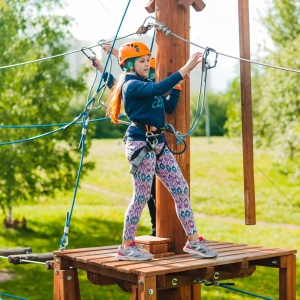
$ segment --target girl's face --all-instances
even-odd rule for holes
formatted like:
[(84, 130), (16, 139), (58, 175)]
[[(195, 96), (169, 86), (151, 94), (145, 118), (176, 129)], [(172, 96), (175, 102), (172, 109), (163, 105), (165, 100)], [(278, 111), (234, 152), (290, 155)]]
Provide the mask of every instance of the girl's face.
[(150, 59), (149, 55), (145, 55), (140, 57), (135, 61), (134, 68), (137, 74), (142, 77), (148, 77), (149, 72), (150, 68)]

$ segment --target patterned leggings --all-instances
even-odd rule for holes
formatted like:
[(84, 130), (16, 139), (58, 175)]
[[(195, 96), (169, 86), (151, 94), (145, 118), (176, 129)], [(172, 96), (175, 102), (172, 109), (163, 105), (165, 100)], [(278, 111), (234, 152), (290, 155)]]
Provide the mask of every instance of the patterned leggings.
[[(142, 212), (151, 194), (151, 187), (154, 174), (155, 172), (157, 176), (166, 187), (172, 196), (175, 202), (177, 215), (185, 231), (186, 235), (197, 233), (194, 217), (189, 198), (189, 187), (173, 155), (166, 146), (158, 160), (156, 160), (156, 156), (153, 151), (147, 153), (134, 175), (132, 176), (134, 191), (133, 197), (127, 209), (124, 220), (123, 240), (135, 240), (136, 233)], [(144, 146), (147, 143), (143, 141), (126, 141), (126, 154), (127, 158), (133, 154), (138, 149)], [(156, 154), (159, 154), (164, 145), (163, 142), (157, 145)], [(132, 164), (134, 160), (130, 163)]]

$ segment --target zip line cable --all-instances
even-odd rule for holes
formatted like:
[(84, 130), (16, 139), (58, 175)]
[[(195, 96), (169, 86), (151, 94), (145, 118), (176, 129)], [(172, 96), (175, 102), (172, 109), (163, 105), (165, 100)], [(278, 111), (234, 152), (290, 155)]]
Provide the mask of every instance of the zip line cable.
[[(143, 25), (144, 25), (147, 19), (150, 18), (154, 19), (156, 22), (155, 24), (148, 24), (148, 26), (152, 26), (162, 31), (167, 35), (172, 35), (183, 41), (190, 43), (192, 45), (202, 49), (206, 49), (207, 47), (202, 46), (185, 39), (182, 37), (174, 33), (163, 24), (156, 19), (156, 18), (152, 16), (148, 16), (144, 21)], [(234, 56), (216, 51), (219, 55), (225, 56), (234, 59), (259, 65), (263, 66), (282, 70), (290, 72), (299, 73), (300, 73), (300, 70), (294, 69), (278, 66), (273, 65), (260, 62), (246, 59), (244, 58)]]
[(114, 16), (113, 13), (111, 13), (103, 3), (99, 0), (96, 1), (107, 11), (105, 12), (107, 12), (117, 21), (118, 21), (116, 17), (115, 18), (115, 14)]
[[(28, 64), (34, 63), (51, 59), (76, 53), (82, 52), (82, 49), (77, 49), (79, 50), (75, 50), (68, 52), (64, 52), (66, 53), (59, 54), (52, 56), (47, 57), (34, 60), (18, 63), (4, 66), (0, 66), (0, 70), (14, 67), (22, 66)], [(118, 40), (126, 38), (136, 34), (137, 33), (132, 33), (125, 36), (123, 36), (117, 39)], [(88, 48), (91, 48), (99, 47), (99, 44), (95, 45)]]
[[(277, 69), (290, 72), (299, 73), (300, 73), (300, 70), (283, 67), (269, 64), (247, 59), (216, 51), (218, 54), (226, 57), (246, 62), (263, 66)], [(154, 17), (152, 16), (148, 16), (144, 21), (143, 25), (145, 24), (146, 20), (150, 18), (154, 19), (157, 22), (154, 24), (152, 23), (148, 25), (151, 27), (155, 27), (160, 30), (164, 31), (166, 35), (170, 35), (171, 34), (175, 37), (191, 44), (192, 45), (202, 49), (206, 49), (207, 47), (202, 46), (195, 43), (191, 41), (187, 40), (180, 36), (174, 33)], [(38, 62), (46, 60), (76, 53), (82, 51), (80, 50), (76, 50), (68, 52), (48, 57), (38, 59), (24, 62), (10, 65), (2, 66), (0, 66), (0, 70), (3, 69), (20, 66), (36, 62)], [(135, 32), (122, 37), (123, 38), (118, 38), (117, 40), (123, 39), (131, 36), (137, 34), (136, 32)], [(89, 47), (92, 48), (97, 47), (100, 45), (96, 45)], [(110, 42), (112, 41), (107, 41)]]

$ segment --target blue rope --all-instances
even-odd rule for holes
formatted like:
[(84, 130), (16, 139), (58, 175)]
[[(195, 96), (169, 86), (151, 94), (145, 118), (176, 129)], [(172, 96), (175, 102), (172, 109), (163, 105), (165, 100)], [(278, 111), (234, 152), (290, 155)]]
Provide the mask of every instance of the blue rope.
[(129, 0), (118, 29), (114, 39), (107, 59), (104, 68), (98, 87), (92, 98), (87, 102), (85, 109), (81, 114), (70, 123), (62, 128), (66, 129), (69, 126), (76, 122), (81, 118), (83, 119), (82, 122), (83, 126), (81, 140), (80, 139), (79, 149), (82, 148), (80, 163), (78, 170), (77, 175), (74, 191), (70, 212), (71, 213), (67, 212), (66, 217), (66, 221), (63, 235), (60, 241), (60, 249), (65, 250), (68, 245), (68, 237), (69, 229), (76, 197), (77, 190), (83, 163), (84, 153), (84, 143), (86, 135), (86, 131), (88, 123), (88, 118), (89, 114), (93, 108), (96, 97), (100, 91), (103, 87), (102, 83), (103, 75), (105, 72), (109, 61), (111, 56), (112, 50), (113, 49), (119, 32), (129, 6), (131, 0)]
[[(0, 125), (0, 130), (1, 128), (5, 129), (8, 129), (31, 128), (51, 127), (53, 127), (64, 126), (69, 124), (69, 122), (65, 122), (65, 123), (44, 124), (26, 125)], [(107, 117), (103, 118), (99, 118), (92, 120), (89, 121), (89, 123), (91, 123), (110, 119), (110, 117)], [(78, 125), (82, 123), (83, 122), (74, 122), (74, 124)], [(120, 118), (126, 115), (124, 114), (123, 114), (118, 117)]]
[[(0, 146), (5, 145), (9, 145), (14, 144), (31, 141), (57, 132), (62, 130), (66, 128), (64, 127), (57, 129), (40, 135), (25, 139), (12, 141), (8, 142), (2, 142), (1, 141)], [(23, 125), (17, 126), (1, 125), (0, 128), (12, 129), (13, 128), (35, 128), (44, 127), (63, 126), (68, 126), (71, 124), (69, 123), (61, 123), (59, 124), (51, 124), (31, 125)], [(89, 121), (89, 123), (94, 122), (102, 121), (111, 119), (109, 118), (111, 117), (106, 117), (104, 118), (100, 118)], [(83, 123), (81, 122), (74, 122), (70, 125), (76, 124), (77, 125)], [(118, 117), (121, 118), (127, 115), (126, 114), (122, 114)]]
[(271, 298), (260, 295), (253, 293), (237, 289), (226, 285), (220, 284), (219, 285), (219, 286), (227, 289), (241, 293), (247, 295), (262, 299), (273, 300), (275, 299), (273, 298)]
[(77, 176), (74, 190), (73, 197), (71, 205), (70, 212), (71, 213), (67, 212), (66, 219), (65, 227), (64, 229), (64, 233), (60, 241), (60, 249), (65, 249), (68, 245), (68, 236), (70, 224), (74, 207), (79, 183), (80, 175), (82, 170), (84, 154), (84, 142), (85, 140), (88, 123), (88, 117), (86, 120), (86, 115), (84, 115), (82, 121), (82, 134), (78, 149), (82, 149), (81, 154), (80, 162), (77, 174)]
[[(15, 299), (24, 300), (29, 300), (27, 298), (23, 298), (21, 297), (15, 296), (8, 294), (7, 294), (0, 292), (0, 295), (3, 296)], [(5, 299), (1, 297), (0, 300), (4, 300)]]
[(65, 128), (63, 127), (60, 128), (46, 133), (40, 135), (25, 139), (18, 140), (7, 142), (2, 142), (1, 141), (0, 146), (4, 145), (8, 145), (20, 143), (30, 141), (46, 136), (62, 130)]
[[(116, 34), (114, 38), (106, 61), (104, 66), (102, 75), (97, 89), (92, 99), (87, 103), (86, 108), (87, 110), (89, 107), (90, 103), (94, 103), (95, 99), (95, 96), (97, 96), (103, 86), (102, 87), (103, 76), (106, 71), (107, 67), (109, 61), (111, 61), (111, 57), (112, 51), (114, 47), (120, 30), (126, 14), (130, 4), (131, 0), (129, 0), (121, 20)], [(106, 86), (107, 85), (104, 85), (104, 89), (103, 93), (104, 93)], [(100, 98), (98, 101), (99, 102)]]
[(217, 286), (234, 291), (247, 295), (262, 299), (272, 300), (276, 300), (275, 299), (264, 296), (249, 292), (245, 291), (235, 288), (234, 288), (230, 286), (235, 284), (233, 283), (222, 283), (217, 281), (209, 280), (211, 281), (203, 284), (206, 286)]
[(210, 66), (207, 62), (207, 58), (209, 54), (210, 51), (214, 52), (214, 50), (210, 48), (206, 48), (203, 54), (203, 65), (202, 72), (200, 80), (200, 86), (197, 103), (196, 109), (193, 121), (191, 125), (189, 130), (184, 134), (178, 131), (175, 131), (174, 127), (170, 124), (166, 124), (166, 129), (174, 134), (176, 138), (176, 141), (177, 145), (184, 141), (185, 138), (193, 133), (199, 125), (202, 119), (205, 100), (206, 100), (206, 86), (207, 73), (208, 69), (210, 69), (216, 66), (217, 59), (217, 55), (214, 66)]

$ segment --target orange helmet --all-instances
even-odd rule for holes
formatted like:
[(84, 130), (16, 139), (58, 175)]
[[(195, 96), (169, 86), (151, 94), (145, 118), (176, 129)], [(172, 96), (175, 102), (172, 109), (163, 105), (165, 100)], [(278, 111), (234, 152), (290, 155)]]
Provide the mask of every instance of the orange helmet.
[(133, 58), (139, 57), (145, 55), (151, 55), (151, 53), (148, 47), (144, 44), (140, 42), (134, 42), (130, 43), (127, 43), (122, 45), (119, 50), (119, 63), (121, 66), (124, 65), (126, 59)]
[(155, 62), (156, 62), (154, 57), (153, 56), (150, 60), (150, 68), (151, 68), (155, 69)]

